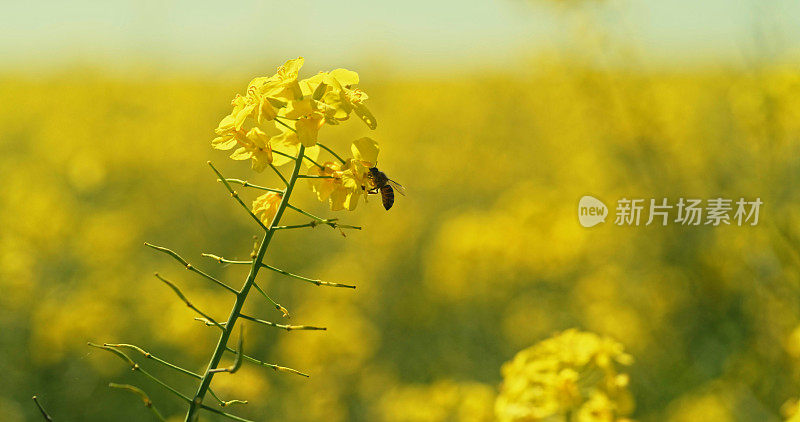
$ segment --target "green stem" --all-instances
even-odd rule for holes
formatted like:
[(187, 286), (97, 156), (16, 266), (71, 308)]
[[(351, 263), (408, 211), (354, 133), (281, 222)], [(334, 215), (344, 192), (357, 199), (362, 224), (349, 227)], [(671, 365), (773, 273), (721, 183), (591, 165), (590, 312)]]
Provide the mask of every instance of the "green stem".
[[(272, 369), (277, 372), (283, 372), (290, 373), (304, 377), (308, 378), (309, 375), (297, 370), (290, 368), (274, 364), (268, 363), (252, 357), (245, 354), (241, 354), (242, 358), (256, 364)], [(226, 346), (226, 351), (236, 354), (238, 354), (237, 350), (227, 347)]]
[[(262, 262), (275, 231), (272, 227), (278, 224), (287, 206), (303, 160), (304, 146), (301, 145), (295, 161), (291, 176), (286, 189), (272, 222), (266, 232), (254, 259), (245, 283), (237, 295), (236, 299), (224, 328), (221, 334), (217, 345), (210, 359), (208, 366), (186, 414), (185, 421), (190, 422), (194, 420), (198, 410), (203, 407), (203, 400), (209, 388), (214, 375), (211, 370), (216, 369), (227, 347), (227, 342), (240, 315), (247, 296), (254, 283)], [(223, 177), (219, 175), (230, 191), (232, 190)]]
[(293, 132), (297, 133), (296, 129), (287, 124), (280, 119), (280, 118), (284, 118), (288, 119), (288, 118), (281, 116), (276, 116), (275, 121)]
[(289, 317), (289, 311), (281, 305), (269, 297), (266, 293), (258, 284), (254, 282), (253, 285), (259, 293), (267, 299), (276, 309), (282, 313), (283, 317)]
[(331, 149), (324, 145), (318, 142), (317, 145), (318, 145), (323, 149), (324, 149), (336, 158), (343, 164), (347, 164), (347, 161), (343, 159)]
[(164, 422), (165, 420), (164, 418), (154, 405), (148, 395), (142, 390), (137, 387), (130, 385), (126, 384), (122, 384), (110, 383), (108, 387), (129, 391), (139, 396), (143, 402), (144, 406), (150, 410), (158, 420)]
[(278, 324), (270, 321), (266, 321), (258, 318), (253, 317), (243, 314), (239, 315), (243, 319), (273, 327), (283, 329), (287, 331), (298, 330), (326, 330), (326, 327), (321, 327), (305, 325), (290, 325)]
[[(342, 287), (355, 289), (355, 286), (341, 283), (328, 282), (317, 279), (313, 279), (295, 274), (263, 263), (261, 263), (261, 266), (289, 277), (295, 278), (321, 286)], [(212, 258), (220, 263), (237, 264), (244, 264), (248, 265), (254, 261), (235, 260), (231, 260), (211, 254), (204, 253), (202, 256)], [(212, 321), (208, 321), (207, 325), (213, 325)], [(281, 328), (283, 328), (281, 325), (275, 325)], [(243, 319), (246, 316), (242, 315)]]
[(249, 187), (262, 190), (283, 194), (285, 190), (279, 189), (271, 188), (253, 184), (245, 180), (229, 178), (225, 180), (230, 183), (234, 183), (239, 184), (245, 187)]
[(308, 179), (333, 179), (336, 177), (331, 176), (321, 175), (300, 175), (299, 178)]
[(317, 279), (313, 279), (295, 274), (289, 272), (263, 263), (261, 265), (266, 268), (279, 273), (283, 275), (304, 281), (320, 286), (340, 287), (347, 288), (355, 289), (357, 286), (351, 285), (331, 282), (327, 282)]
[[(149, 352), (135, 345), (129, 344), (118, 344), (104, 343), (103, 346), (118, 348), (127, 348), (135, 351), (143, 355), (147, 359), (151, 359), (160, 364), (197, 379), (202, 379), (201, 375), (173, 364), (165, 360), (155, 356)], [(226, 401), (224, 401), (218, 397), (214, 391), (209, 388), (209, 391), (212, 395), (219, 403), (221, 406), (225, 406)], [(231, 402), (243, 402), (240, 400), (231, 400)], [(205, 320), (208, 321), (208, 325), (214, 325), (211, 321)]]
[(209, 369), (209, 372), (217, 373), (220, 372), (227, 372), (232, 374), (238, 371), (241, 366), (242, 361), (243, 347), (243, 341), (244, 337), (243, 332), (243, 325), (240, 325), (240, 333), (236, 357), (234, 363), (230, 367), (222, 368)]
[[(327, 219), (317, 216), (306, 211), (298, 207), (294, 206), (290, 204), (287, 204), (287, 207), (313, 219), (320, 223), (330, 225), (338, 219)], [(357, 229), (357, 230), (361, 230), (361, 227), (357, 226), (343, 225), (337, 225), (337, 227)]]
[(229, 192), (232, 197), (239, 203), (258, 224), (266, 231), (268, 231), (268, 229), (262, 222), (250, 209), (242, 200), (239, 196), (237, 192), (232, 188), (225, 177), (214, 167), (210, 161), (206, 162), (212, 169)]
[(285, 177), (273, 164), (269, 163), (269, 165), (271, 168), (283, 182), (287, 187), (289, 183)]
[[(304, 154), (303, 158), (320, 168), (324, 168), (324, 167), (309, 157), (305, 155)], [(275, 150), (272, 151), (273, 154), (277, 154), (288, 158), (294, 159), (295, 157), (285, 153)]]
[(48, 422), (52, 422), (53, 420), (49, 414), (46, 411), (43, 406), (39, 403), (38, 398), (35, 394), (32, 398), (41, 413), (43, 418)]
[(201, 256), (210, 258), (220, 263), (235, 264), (245, 264), (249, 265), (253, 263), (253, 261), (251, 260), (232, 260), (228, 259), (212, 254), (206, 253), (202, 253)]
[(304, 228), (314, 228), (321, 225), (327, 225), (332, 228), (349, 229), (361, 230), (361, 226), (346, 225), (337, 223), (335, 219), (331, 219), (327, 220), (315, 220), (311, 222), (303, 224), (280, 226), (273, 227), (277, 230)]
[(145, 242), (144, 244), (149, 247), (161, 252), (165, 253), (171, 256), (178, 261), (187, 269), (194, 272), (215, 283), (235, 294), (238, 292), (235, 289), (195, 267), (175, 252), (167, 248), (155, 245)]
[[(283, 329), (287, 331), (300, 330), (328, 330), (324, 327), (311, 326), (305, 325), (288, 325), (280, 324), (260, 319), (241, 313), (240, 318), (273, 327)], [(213, 323), (203, 318), (195, 317), (194, 319), (201, 322), (207, 326), (213, 326)], [(197, 378), (199, 379), (202, 377), (198, 376)], [(223, 326), (226, 323), (222, 323)]]
[[(324, 145), (318, 142), (315, 144), (319, 146), (328, 152), (336, 158), (343, 164), (348, 164), (346, 163), (348, 162), (343, 159), (331, 149)], [(283, 117), (278, 115), (275, 119), (276, 122), (280, 124), (294, 132), (297, 133), (296, 129), (293, 128), (289, 125), (279, 119), (278, 117)]]
[(176, 285), (162, 277), (157, 273), (154, 276), (169, 286), (182, 301), (191, 309), (214, 324), (216, 326), (225, 332), (225, 328), (221, 325), (211, 317), (192, 304), (188, 299)]
[(133, 350), (143, 355), (147, 359), (151, 359), (163, 365), (185, 374), (193, 377), (199, 379), (201, 378), (201, 376), (191, 371), (173, 364), (155, 356), (141, 348), (135, 345), (129, 344), (122, 344), (104, 343), (103, 346), (117, 348), (125, 348)]
[(308, 228), (306, 227), (312, 228), (317, 226), (318, 225), (315, 221), (314, 223), (309, 223), (296, 225), (276, 226), (275, 229), (278, 230), (292, 229), (303, 228)]

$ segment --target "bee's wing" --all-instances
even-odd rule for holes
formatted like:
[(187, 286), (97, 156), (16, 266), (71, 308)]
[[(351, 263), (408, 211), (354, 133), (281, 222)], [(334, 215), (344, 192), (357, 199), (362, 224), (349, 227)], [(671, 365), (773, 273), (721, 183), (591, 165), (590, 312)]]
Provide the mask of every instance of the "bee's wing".
[(397, 192), (404, 196), (406, 196), (406, 190), (403, 186), (396, 182), (390, 179), (389, 178), (388, 182)]

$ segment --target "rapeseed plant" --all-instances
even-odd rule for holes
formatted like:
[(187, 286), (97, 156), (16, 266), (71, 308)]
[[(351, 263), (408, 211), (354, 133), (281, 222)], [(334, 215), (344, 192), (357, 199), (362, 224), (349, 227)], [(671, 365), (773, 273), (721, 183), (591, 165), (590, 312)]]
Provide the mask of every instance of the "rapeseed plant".
[[(301, 276), (263, 263), (265, 255), (274, 234), (279, 230), (327, 225), (333, 228), (361, 229), (356, 226), (338, 224), (337, 220), (318, 217), (289, 203), (297, 180), (312, 179), (312, 187), (321, 201), (329, 200), (332, 210), (355, 209), (360, 196), (376, 186), (366, 174), (377, 164), (378, 144), (370, 138), (358, 138), (352, 145), (353, 158), (344, 160), (330, 148), (319, 142), (319, 132), (325, 126), (337, 125), (355, 113), (371, 130), (376, 128), (376, 120), (364, 103), (368, 96), (355, 87), (360, 80), (355, 72), (339, 69), (301, 80), (297, 77), (304, 61), (303, 57), (285, 62), (273, 76), (253, 78), (244, 95), (236, 95), (232, 101), (232, 111), (221, 120), (215, 131), (217, 135), (211, 142), (213, 148), (232, 152), (229, 157), (234, 160), (250, 160), (252, 169), (260, 173), (269, 166), (284, 184), (284, 188), (271, 188), (252, 184), (246, 180), (226, 178), (209, 162), (213, 171), (236, 202), (241, 205), (265, 232), (260, 242), (256, 244), (250, 260), (237, 261), (210, 254), (204, 254), (220, 263), (249, 265), (250, 271), (242, 287), (237, 289), (197, 268), (171, 249), (146, 243), (149, 247), (169, 255), (191, 271), (235, 295), (235, 301), (226, 322), (218, 321), (194, 305), (177, 285), (158, 274), (157, 278), (167, 285), (187, 306), (200, 316), (196, 320), (220, 330), (219, 340), (204, 372), (194, 372), (157, 357), (133, 344), (89, 344), (115, 354), (131, 366), (187, 403), (186, 421), (196, 421), (201, 409), (234, 420), (248, 420), (203, 403), (209, 393), (222, 408), (235, 404), (248, 404), (245, 400), (233, 399), (223, 400), (210, 388), (214, 375), (223, 372), (236, 373), (245, 360), (274, 370), (309, 377), (305, 372), (266, 362), (244, 354), (243, 320), (286, 330), (326, 330), (322, 327), (276, 323), (242, 313), (242, 307), (252, 287), (286, 318), (290, 312), (273, 299), (255, 281), (261, 267), (320, 286), (355, 288), (348, 284), (327, 282)], [(199, 385), (193, 396), (186, 395), (144, 369), (125, 352), (133, 351), (166, 367), (199, 380)], [(247, 206), (231, 185), (237, 184), (267, 192), (253, 200), (252, 207)], [(311, 219), (311, 223), (279, 226), (281, 219), (287, 207)], [(109, 384), (139, 395), (157, 419), (164, 419), (144, 391), (132, 385)], [(342, 164), (329, 161), (322, 165), (316, 162), (322, 148)], [(226, 352), (235, 354), (231, 366), (221, 367), (220, 362)], [(229, 343), (239, 321), (238, 343), (233, 347)], [(278, 167), (293, 164), (288, 178)], [(300, 172), (304, 160), (310, 168), (306, 175)]]
[(633, 400), (627, 389), (628, 375), (620, 372), (619, 367), (631, 364), (633, 358), (624, 351), (622, 345), (611, 339), (592, 333), (569, 329), (520, 352), (502, 367), (504, 381), (495, 405), (496, 415), (500, 422), (534, 421), (595, 422), (623, 421), (633, 410)]

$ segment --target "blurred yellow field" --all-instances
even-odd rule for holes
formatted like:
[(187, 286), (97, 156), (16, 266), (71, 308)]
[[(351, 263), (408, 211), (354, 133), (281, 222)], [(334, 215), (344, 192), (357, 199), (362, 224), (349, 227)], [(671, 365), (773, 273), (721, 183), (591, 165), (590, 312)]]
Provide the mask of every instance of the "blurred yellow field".
[(795, 187), (800, 172), (800, 2), (657, 0), (318, 2), (77, 1), (11, 2), (0, 7), (0, 295), (0, 422), (43, 421), (606, 422), (800, 422), (800, 192)]
[[(356, 283), (356, 291), (319, 288), (271, 273), (258, 280), (293, 313), (289, 322), (326, 326), (327, 332), (286, 332), (250, 323), (246, 346), (252, 355), (310, 373), (308, 380), (246, 365), (235, 375), (218, 374), (213, 383), (218, 393), (250, 402), (231, 410), (255, 420), (319, 420), (456, 421), (514, 420), (512, 387), (531, 375), (500, 367), (518, 352), (572, 327), (614, 339), (631, 359), (617, 364), (626, 398), (598, 396), (589, 404), (574, 403), (573, 420), (777, 421), (799, 395), (800, 317), (797, 191), (800, 136), (800, 74), (792, 67), (764, 66), (752, 71), (706, 68), (687, 73), (637, 73), (592, 68), (542, 57), (515, 74), (486, 73), (452, 78), (379, 79), (369, 68), (358, 69), (379, 127), (371, 134), (381, 145), (380, 167), (409, 190), (387, 213), (374, 198), (353, 212), (329, 212), (302, 180), (294, 196), (305, 209), (365, 228), (343, 236), (327, 227), (280, 232), (265, 262), (326, 280)], [(201, 252), (247, 259), (256, 230), (204, 163), (211, 159), (226, 175), (273, 187), (279, 180), (268, 171), (254, 176), (246, 162), (232, 162), (210, 146), (214, 128), (246, 81), (206, 81), (200, 78), (115, 79), (89, 68), (34, 80), (11, 72), (0, 80), (0, 204), (0, 352), (0, 420), (30, 420), (36, 416), (28, 396), (41, 393), (57, 420), (136, 420), (149, 417), (132, 396), (104, 387), (109, 380), (142, 386), (163, 413), (180, 421), (185, 408), (167, 392), (133, 374), (113, 356), (87, 348), (86, 341), (133, 343), (196, 371), (204, 367), (217, 336), (151, 275), (155, 270), (176, 282), (204, 311), (223, 319), (231, 304), (212, 286), (142, 245), (146, 241), (169, 246), (215, 277), (239, 284), (247, 271), (200, 257)], [(588, 230), (578, 226), (574, 208), (583, 194), (594, 194), (610, 203), (620, 197), (759, 197), (765, 202), (758, 227), (617, 227), (610, 222)], [(555, 408), (569, 408), (591, 383), (588, 373), (574, 372), (576, 392), (568, 392), (569, 377), (539, 391), (541, 421)], [(365, 130), (359, 121), (349, 121), (324, 139), (342, 151)], [(147, 368), (190, 392), (194, 381), (144, 362)], [(245, 305), (251, 314), (281, 320), (267, 304), (252, 299)], [(547, 362), (571, 359), (557, 351)], [(305, 224), (304, 216), (292, 214), (289, 221)]]

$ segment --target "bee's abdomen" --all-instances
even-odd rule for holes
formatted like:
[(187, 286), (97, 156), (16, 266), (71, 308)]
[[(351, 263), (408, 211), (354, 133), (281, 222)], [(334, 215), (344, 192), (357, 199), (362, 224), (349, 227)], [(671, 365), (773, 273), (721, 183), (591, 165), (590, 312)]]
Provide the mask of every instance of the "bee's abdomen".
[(394, 202), (394, 193), (393, 188), (389, 185), (385, 185), (380, 188), (381, 197), (383, 205), (386, 210), (389, 210), (392, 206)]

